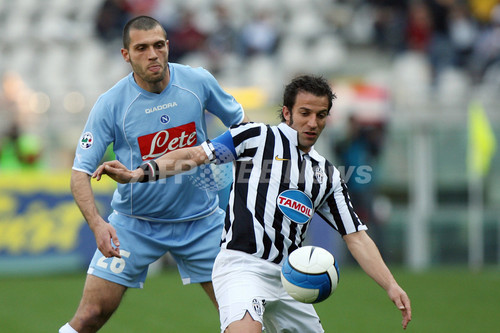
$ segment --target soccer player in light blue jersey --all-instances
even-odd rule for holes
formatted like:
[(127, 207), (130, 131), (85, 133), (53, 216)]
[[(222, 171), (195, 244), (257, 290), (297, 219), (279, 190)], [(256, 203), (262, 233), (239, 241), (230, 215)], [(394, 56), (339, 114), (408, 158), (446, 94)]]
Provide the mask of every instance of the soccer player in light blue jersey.
[(150, 264), (169, 251), (176, 260), (183, 284), (199, 283), (217, 307), (211, 280), (213, 262), (220, 249), (219, 245), (225, 213), (219, 207), (216, 189), (209, 180), (211, 169), (198, 168), (193, 172), (163, 181), (138, 184), (118, 184), (111, 203), (113, 212), (106, 221), (98, 212), (92, 191), (90, 177), (99, 164), (108, 146), (112, 143), (116, 158), (129, 168), (133, 169), (168, 152), (182, 148), (196, 146), (207, 140), (207, 130), (204, 115), (205, 110), (215, 114), (227, 127), (246, 120), (242, 106), (221, 88), (215, 78), (206, 70), (168, 62), (169, 42), (162, 26), (153, 18), (141, 16), (129, 21), (124, 28), (122, 56), (132, 66), (132, 72), (99, 98), (91, 111), (77, 147), (71, 178), (71, 188), (74, 198), (96, 239), (97, 249), (90, 264), (81, 302), (73, 318), (61, 328), (59, 332), (95, 332), (103, 326), (117, 308), (127, 288), (142, 288)]

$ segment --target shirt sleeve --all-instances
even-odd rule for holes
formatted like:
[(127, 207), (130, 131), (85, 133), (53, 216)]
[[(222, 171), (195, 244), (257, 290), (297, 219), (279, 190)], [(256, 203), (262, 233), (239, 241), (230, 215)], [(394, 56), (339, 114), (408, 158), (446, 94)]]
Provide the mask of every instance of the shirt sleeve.
[(244, 117), (244, 111), (240, 103), (237, 102), (234, 97), (222, 89), (222, 88), (212, 74), (205, 70), (203, 70), (204, 80), (207, 84), (208, 88), (208, 98), (206, 104), (207, 111), (218, 117), (223, 123), (227, 127), (241, 123)]
[(100, 98), (92, 109), (77, 146), (73, 165), (73, 169), (85, 172), (89, 174), (93, 173), (97, 167), (105, 153), (108, 146), (113, 141), (114, 135), (114, 128), (112, 124), (112, 116), (111, 112)]
[(340, 173), (335, 167), (333, 173), (330, 177), (332, 181), (332, 189), (330, 193), (316, 211), (323, 219), (343, 236), (352, 233), (362, 230), (367, 230), (367, 226), (360, 220), (354, 210), (349, 197), (347, 186), (341, 178)]
[(210, 161), (216, 164), (222, 164), (231, 162), (241, 157), (248, 157), (250, 152), (255, 150), (262, 141), (259, 138), (263, 132), (263, 124), (249, 123), (232, 126), (229, 130), (228, 130), (214, 139), (203, 142), (202, 146)]

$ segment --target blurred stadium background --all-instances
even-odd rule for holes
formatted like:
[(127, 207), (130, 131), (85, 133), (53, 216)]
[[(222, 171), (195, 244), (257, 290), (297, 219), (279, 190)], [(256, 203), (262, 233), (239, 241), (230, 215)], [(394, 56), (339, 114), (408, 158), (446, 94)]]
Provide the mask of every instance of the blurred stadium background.
[[(69, 191), (69, 174), (76, 144), (90, 109), (98, 96), (131, 70), (119, 54), (121, 29), (128, 17), (146, 13), (162, 21), (169, 35), (172, 61), (206, 68), (241, 102), (252, 120), (276, 123), (283, 84), (298, 73), (312, 73), (327, 76), (338, 96), (329, 128), (318, 143), (318, 149), (330, 158), (353, 183), (349, 185), (359, 211), (397, 277), (412, 297), (414, 316), (409, 332), (494, 332), (498, 294), (500, 250), (500, 157), (494, 146), (500, 135), (500, 1), (496, 0), (89, 0), (0, 0), (0, 324), (4, 332), (54, 332), (71, 316), (77, 305), (88, 262), (96, 244)], [(159, 275), (152, 275), (144, 292), (129, 291), (127, 300), (103, 332), (170, 331), (217, 331), (217, 318), (209, 303), (196, 287), (182, 287), (168, 259), (153, 268)], [(381, 290), (369, 283), (346, 252), (342, 240), (321, 221), (312, 224), (309, 241), (332, 250), (341, 264), (341, 284), (334, 298), (318, 306), (327, 331), (358, 332), (392, 332), (400, 329), (396, 312)], [(102, 213), (106, 216), (114, 184), (108, 180), (93, 186)], [(209, 117), (210, 129), (215, 135), (223, 128)], [(357, 128), (359, 142), (353, 139), (351, 130)], [(195, 313), (184, 311), (200, 304)], [(467, 168), (471, 162), (477, 162), (476, 168)], [(176, 307), (167, 306), (175, 298)]]
[[(95, 99), (131, 70), (120, 55), (122, 25), (129, 17), (141, 14), (151, 15), (163, 23), (170, 39), (171, 61), (204, 67), (212, 72), (221, 84), (241, 102), (252, 120), (276, 123), (283, 85), (292, 77), (301, 73), (321, 74), (329, 79), (338, 96), (329, 128), (318, 143), (319, 149), (348, 175), (361, 176), (360, 169), (350, 169), (342, 158), (349, 127), (354, 122), (370, 139), (375, 151), (361, 149), (357, 156), (374, 155), (356, 167), (369, 166), (367, 187), (362, 187), (361, 193), (370, 193), (375, 215), (364, 213), (387, 262), (417, 271), (444, 265), (468, 265), (475, 270), (485, 265), (497, 265), (500, 260), (500, 154), (495, 154), (495, 138), (500, 137), (500, 3), (495, 0), (408, 0), (404, 1), (360, 0), (237, 0), (15, 0), (0, 0), (0, 153), (0, 275), (16, 276), (35, 273), (83, 272), (96, 245), (69, 192), (69, 174), (76, 144)], [(311, 241), (330, 249), (347, 265), (352, 263), (339, 238), (319, 222), (311, 231)], [(469, 148), (469, 113), (479, 109), (488, 119), (479, 132), (486, 133), (492, 127), (493, 141), (486, 139)], [(114, 184), (106, 182), (96, 186), (96, 195), (105, 213)], [(472, 148), (482, 153), (484, 167), (475, 174), (468, 172), (467, 160)], [(210, 128), (215, 134), (222, 129), (214, 120)]]

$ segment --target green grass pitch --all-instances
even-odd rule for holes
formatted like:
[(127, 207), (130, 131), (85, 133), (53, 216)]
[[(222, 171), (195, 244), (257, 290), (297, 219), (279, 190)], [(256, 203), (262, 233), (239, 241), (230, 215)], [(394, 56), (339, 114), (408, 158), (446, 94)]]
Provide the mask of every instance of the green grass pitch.
[[(413, 318), (406, 332), (439, 333), (493, 332), (498, 330), (498, 312), (500, 308), (500, 271), (497, 267), (489, 268), (477, 273), (471, 272), (467, 268), (454, 267), (434, 269), (423, 273), (413, 273), (400, 269), (394, 269), (395, 276), (412, 298)], [(149, 277), (143, 290), (128, 290), (121, 306), (101, 332), (117, 333), (142, 332), (220, 332), (217, 312), (198, 285), (182, 286), (176, 270), (168, 270)], [(0, 277), (0, 331), (8, 333), (35, 333), (54, 332), (73, 315), (81, 294), (85, 273), (72, 275), (33, 277)], [(375, 332), (402, 332), (400, 313), (391, 303), (383, 290), (357, 268), (342, 269), (338, 289), (330, 298), (316, 306), (326, 332), (368, 333)]]

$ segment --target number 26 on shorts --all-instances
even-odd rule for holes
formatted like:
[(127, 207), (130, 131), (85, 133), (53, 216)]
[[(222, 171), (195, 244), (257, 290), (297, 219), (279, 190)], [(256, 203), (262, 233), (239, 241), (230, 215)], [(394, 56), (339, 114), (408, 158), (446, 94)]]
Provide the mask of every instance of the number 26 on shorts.
[(108, 269), (108, 264), (110, 269), (113, 273), (117, 274), (121, 273), (124, 269), (126, 264), (126, 262), (124, 258), (129, 258), (130, 256), (130, 252), (124, 250), (120, 250), (120, 254), (122, 258), (113, 257), (111, 263), (106, 262), (105, 260), (111, 258), (105, 258), (107, 257), (103, 256), (97, 261), (97, 266), (101, 267), (105, 269)]

